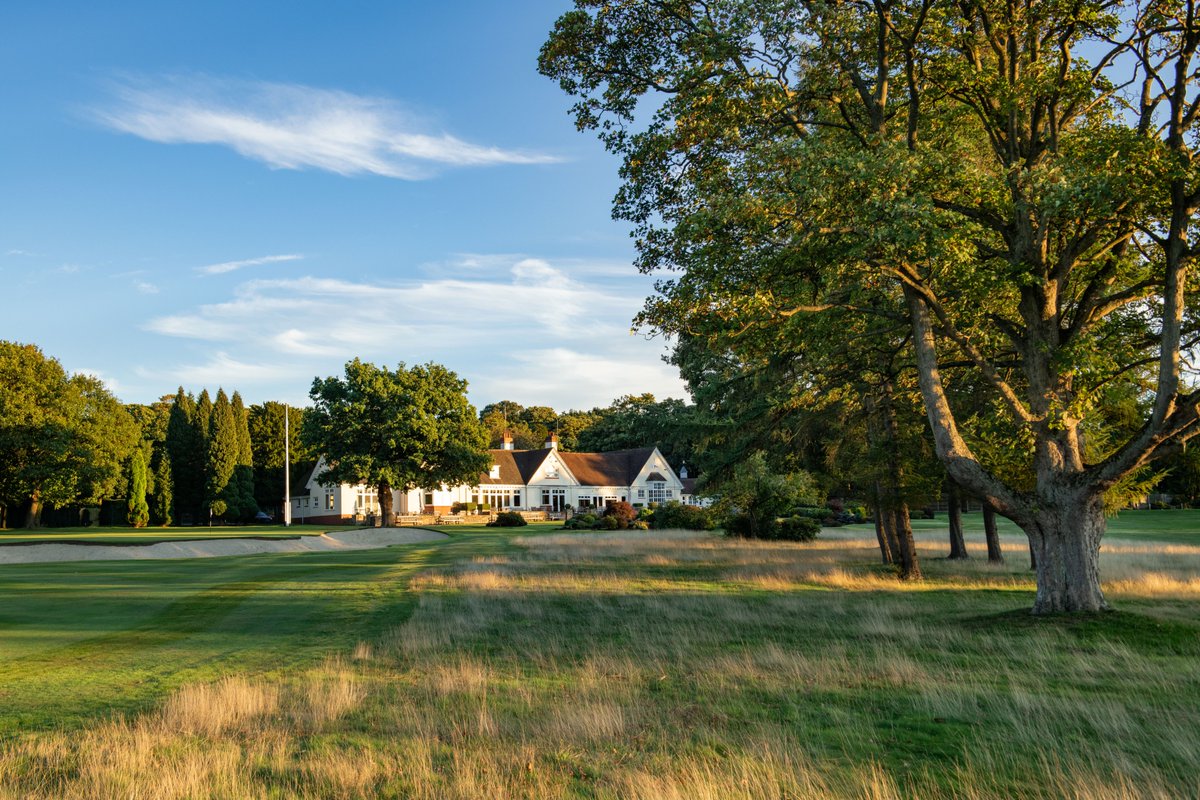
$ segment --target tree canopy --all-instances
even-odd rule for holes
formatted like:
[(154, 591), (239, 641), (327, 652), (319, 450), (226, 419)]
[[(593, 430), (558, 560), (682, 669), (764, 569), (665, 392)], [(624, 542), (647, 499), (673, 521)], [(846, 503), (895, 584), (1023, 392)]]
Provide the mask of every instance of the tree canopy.
[[(667, 333), (706, 332), (735, 337), (757, 329), (803, 332), (820, 315), (882, 316), (902, 323), (937, 453), (954, 479), (1024, 528), (1037, 555), (1039, 612), (1106, 609), (1097, 576), (1105, 494), (1197, 432), (1199, 393), (1187, 383), (1182, 364), (1200, 329), (1187, 272), (1195, 255), (1195, 215), (1200, 199), (1200, 173), (1193, 150), (1199, 105), (1194, 101), (1200, 22), (1191, 2), (937, 3), (931, 0), (825, 3), (802, 0), (717, 0), (672, 2), (581, 0), (559, 20), (541, 54), (541, 70), (579, 100), (572, 110), (579, 128), (594, 130), (623, 163), (614, 214), (635, 224), (642, 270), (671, 270), (641, 320)], [(1109, 428), (1100, 409), (1107, 388), (1137, 374), (1151, 400), (1133, 430)], [(952, 384), (961, 379), (987, 387), (988, 435), (1025, 446), (992, 451), (967, 419), (982, 406), (958, 406)]]
[(394, 371), (355, 359), (345, 365), (344, 377), (316, 378), (309, 393), (314, 405), (304, 416), (303, 438), (307, 446), (325, 457), (327, 468), (317, 479), (325, 485), (366, 483), (377, 487), (384, 524), (391, 524), (391, 489), (407, 490), (477, 482), (480, 473), (488, 470), (488, 434), (465, 395), (467, 383), (441, 365), (431, 363), (408, 368), (401, 362)]
[(124, 479), (124, 467), (138, 440), (137, 425), (126, 410), (96, 378), (86, 375), (69, 376), (57, 360), (46, 357), (38, 347), (0, 340), (0, 442), (0, 505), (11, 508), (29, 503), (28, 526), (38, 525), (43, 504), (65, 504), (75, 502), (97, 502), (111, 496)]

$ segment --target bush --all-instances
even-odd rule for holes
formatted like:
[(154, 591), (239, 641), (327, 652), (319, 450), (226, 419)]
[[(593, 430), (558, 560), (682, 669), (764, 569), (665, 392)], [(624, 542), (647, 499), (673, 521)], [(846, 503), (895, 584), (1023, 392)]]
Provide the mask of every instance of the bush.
[(712, 530), (717, 527), (716, 515), (708, 509), (673, 501), (664, 504), (654, 511), (647, 520), (654, 529), (671, 529)]
[(498, 514), (495, 520), (486, 524), (490, 527), (517, 527), (524, 526), (528, 524), (524, 517), (520, 513), (509, 511)]
[(606, 514), (600, 518), (600, 528), (607, 530), (617, 530), (621, 528), (621, 522), (617, 516)]
[(814, 519), (804, 516), (794, 516), (781, 519), (775, 529), (775, 538), (790, 541), (813, 541), (820, 532), (821, 524)]
[(724, 527), (727, 535), (742, 538), (759, 538), (768, 539), (775, 538), (772, 529), (775, 525), (764, 520), (757, 520), (747, 513), (737, 513), (726, 519)]
[[(627, 529), (632, 521), (637, 518), (638, 513), (627, 501), (616, 501), (608, 504), (603, 513), (605, 527), (609, 529)], [(611, 517), (616, 523), (615, 527), (611, 526), (608, 521)]]
[(592, 529), (596, 527), (597, 518), (594, 514), (586, 513), (573, 516), (564, 523), (564, 528), (571, 530)]

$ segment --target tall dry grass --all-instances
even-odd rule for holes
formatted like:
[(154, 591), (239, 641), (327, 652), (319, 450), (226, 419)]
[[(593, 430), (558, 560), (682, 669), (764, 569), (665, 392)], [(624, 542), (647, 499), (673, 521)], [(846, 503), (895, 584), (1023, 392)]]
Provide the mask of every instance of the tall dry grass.
[[(784, 798), (1159, 798), (1200, 795), (1200, 662), (1118, 637), (1081, 638), (1070, 626), (1009, 625), (995, 614), (1027, 604), (1032, 579), (1016, 562), (1004, 568), (930, 560), (925, 585), (904, 587), (877, 568), (871, 541), (842, 534), (810, 545), (739, 542), (691, 532), (526, 537), (509, 556), (475, 560), (419, 576), (417, 609), (387, 636), (301, 674), (267, 680), (233, 676), (210, 685), (184, 687), (147, 715), (100, 722), (84, 731), (22, 735), (0, 746), (0, 798), (553, 798), (575, 796), (650, 800)], [(1194, 611), (1199, 552), (1140, 545), (1105, 548), (1104, 565), (1111, 592), (1153, 612), (1161, 603)]]

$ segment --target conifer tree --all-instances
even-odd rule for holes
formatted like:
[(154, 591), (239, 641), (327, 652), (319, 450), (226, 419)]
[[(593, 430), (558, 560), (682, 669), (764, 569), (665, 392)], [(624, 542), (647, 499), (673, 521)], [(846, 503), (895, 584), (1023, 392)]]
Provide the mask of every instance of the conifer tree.
[(238, 447), (236, 429), (231, 404), (223, 389), (219, 389), (216, 400), (211, 409), (207, 452), (206, 489), (205, 495), (207, 507), (215, 517), (237, 517), (241, 513), (236, 492), (230, 492), (230, 486), (237, 463)]
[(145, 527), (149, 519), (149, 508), (146, 500), (147, 480), (146, 465), (142, 449), (139, 447), (134, 450), (130, 466), (130, 483), (129, 496), (127, 502), (127, 519), (130, 525), (135, 528)]
[(174, 513), (174, 496), (173, 476), (170, 457), (165, 447), (161, 446), (155, 448), (152, 460), (152, 470), (154, 489), (150, 504), (151, 522), (156, 525), (167, 527), (172, 524)]
[(194, 398), (180, 387), (174, 399), (167, 424), (166, 445), (176, 512), (198, 520), (203, 501), (204, 479), (204, 463), (207, 457), (206, 450), (201, 447), (198, 435), (196, 418), (198, 410)]
[(236, 489), (237, 504), (241, 517), (249, 517), (257, 510), (254, 493), (254, 480), (252, 446), (249, 429), (248, 414), (239, 392), (235, 391), (231, 399), (231, 406), (234, 420), (237, 443), (237, 460), (231, 486)]
[(213, 411), (213, 404), (207, 388), (201, 390), (197, 399), (196, 410), (193, 420), (193, 426), (195, 433), (197, 458), (200, 465), (200, 470), (197, 476), (198, 514), (198, 519), (209, 516), (209, 498), (207, 493), (209, 464), (208, 455), (211, 432), (211, 422)]

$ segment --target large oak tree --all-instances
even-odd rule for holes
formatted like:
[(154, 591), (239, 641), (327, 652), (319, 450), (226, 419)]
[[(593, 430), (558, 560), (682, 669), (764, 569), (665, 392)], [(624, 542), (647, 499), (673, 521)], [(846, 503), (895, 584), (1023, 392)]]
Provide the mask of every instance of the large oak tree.
[(392, 490), (408, 491), (415, 488), (434, 489), (442, 485), (476, 484), (489, 465), (487, 432), (466, 396), (467, 382), (442, 366), (432, 363), (406, 368), (402, 362), (394, 371), (355, 359), (345, 365), (344, 377), (316, 378), (309, 393), (315, 406), (304, 414), (303, 439), (308, 447), (325, 457), (327, 468), (317, 479), (324, 485), (365, 483), (376, 487), (384, 526), (392, 525)]
[[(658, 286), (665, 304), (650, 303), (645, 320), (665, 330), (687, 329), (693, 318), (723, 320), (738, 331), (826, 313), (889, 313), (906, 321), (923, 401), (940, 458), (954, 481), (1021, 526), (1037, 558), (1036, 613), (1106, 609), (1097, 567), (1106, 496), (1197, 432), (1199, 394), (1188, 383), (1183, 364), (1197, 334), (1195, 295), (1187, 280), (1195, 250), (1195, 214), (1200, 198), (1196, 159), (1198, 10), (1195, 2), (1046, 2), (906, 0), (577, 0), (577, 9), (562, 16), (541, 54), (541, 69), (577, 98), (574, 118), (623, 158), (615, 214), (635, 224), (642, 269), (678, 271)], [(959, 374), (988, 386), (995, 410), (989, 432), (1021, 446), (1022, 469), (992, 463), (947, 385)], [(1146, 411), (1132, 435), (1115, 435), (1098, 422), (1109, 386), (1149, 371)], [(890, 308), (863, 308), (863, 296), (884, 296)]]

